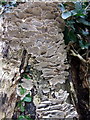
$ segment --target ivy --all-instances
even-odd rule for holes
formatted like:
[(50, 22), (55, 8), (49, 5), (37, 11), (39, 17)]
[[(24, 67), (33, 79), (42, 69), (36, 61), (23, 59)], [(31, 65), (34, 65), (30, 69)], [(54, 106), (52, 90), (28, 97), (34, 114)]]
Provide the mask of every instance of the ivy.
[[(25, 102), (29, 102), (28, 103), (32, 102), (32, 96), (31, 98), (30, 93), (28, 93), (22, 100), (18, 101), (17, 106), (17, 107), (19, 110), (19, 111), (23, 113), (25, 110)], [(16, 120), (24, 120), (22, 119), (27, 120), (33, 120), (29, 117), (31, 116), (23, 115), (19, 115), (18, 119)], [(24, 89), (24, 88), (23, 87), (23, 89)]]
[(20, 115), (18, 119), (16, 120), (33, 120), (28, 116), (26, 116)]
[(27, 90), (21, 86), (20, 87), (20, 93), (21, 95), (25, 94)]
[(75, 43), (76, 43), (77, 47), (78, 45), (80, 49), (88, 49), (90, 47), (90, 43), (89, 42), (86, 38), (90, 35), (89, 31), (90, 23), (89, 17), (90, 11), (90, 3), (88, 2), (67, 2), (65, 3), (61, 3), (59, 6), (62, 12), (61, 17), (65, 20), (66, 24), (65, 27), (64, 36), (65, 44), (67, 45), (72, 42)]
[(28, 94), (24, 97), (23, 101), (26, 102), (31, 102), (32, 100), (32, 96), (31, 98), (30, 94)]
[(23, 77), (28, 80), (32, 79), (26, 74), (24, 74)]
[(23, 101), (21, 101), (23, 100), (19, 101), (17, 107), (19, 108), (22, 113), (23, 111), (24, 113), (25, 109), (23, 105)]
[(73, 42), (77, 42), (77, 38), (75, 34), (73, 29), (69, 29), (68, 27), (65, 27), (64, 36), (65, 40), (65, 44), (68, 45), (68, 43), (72, 41)]

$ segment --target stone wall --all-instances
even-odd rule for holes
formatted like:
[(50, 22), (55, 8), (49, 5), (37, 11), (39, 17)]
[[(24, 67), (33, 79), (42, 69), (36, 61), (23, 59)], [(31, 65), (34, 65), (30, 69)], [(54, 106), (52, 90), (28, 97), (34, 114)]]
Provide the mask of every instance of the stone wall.
[[(69, 65), (65, 63), (67, 57), (63, 38), (64, 37), (62, 31), (63, 33), (65, 23), (64, 22), (60, 17), (61, 13), (58, 7), (57, 8), (57, 3), (53, 3), (35, 2), (33, 3), (30, 2), (22, 4), (12, 10), (12, 13), (8, 13), (4, 14), (3, 34), (1, 38), (2, 48), (1, 56), (2, 64), (2, 74), (0, 90), (0, 95), (1, 99), (5, 99), (4, 104), (2, 100), (1, 104), (1, 108), (0, 113), (4, 114), (4, 117), (11, 118), (13, 113), (16, 101), (17, 96), (16, 89), (20, 78), (20, 74), (24, 71), (27, 64), (33, 65), (34, 69), (38, 70), (42, 72), (42, 74), (39, 81), (34, 80), (33, 83), (37, 90), (37, 94), (34, 97), (34, 102), (36, 106), (36, 110), (38, 118), (72, 118), (77, 116), (77, 114), (74, 107), (70, 103), (68, 96), (69, 95), (66, 90), (65, 86), (65, 82), (67, 75), (68, 77), (68, 72), (66, 71), (69, 67)], [(37, 98), (40, 101), (36, 101)], [(68, 101), (69, 103), (66, 102)]]

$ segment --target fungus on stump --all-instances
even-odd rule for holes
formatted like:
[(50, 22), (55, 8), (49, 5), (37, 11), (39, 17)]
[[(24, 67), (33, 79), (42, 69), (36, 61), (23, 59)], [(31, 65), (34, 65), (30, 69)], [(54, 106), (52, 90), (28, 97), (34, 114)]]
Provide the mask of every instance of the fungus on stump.
[[(2, 59), (2, 73), (0, 90), (1, 104), (0, 115), (3, 114), (2, 118), (6, 117), (7, 118), (11, 118), (13, 114), (16, 101), (17, 97), (16, 89), (18, 82), (20, 78), (20, 71), (26, 67), (27, 63), (31, 65), (36, 69), (42, 72), (41, 79), (38, 81), (33, 80), (37, 90), (37, 94), (38, 95), (34, 96), (34, 101), (37, 109), (36, 110), (39, 118), (72, 118), (77, 116), (77, 114), (74, 108), (71, 104), (66, 102), (69, 95), (65, 89), (65, 80), (67, 75), (68, 77), (68, 72), (64, 70), (69, 68), (69, 65), (64, 63), (66, 59), (66, 52), (63, 38), (64, 22), (60, 17), (61, 12), (57, 6), (58, 3), (38, 2), (29, 2), (27, 3), (21, 4), (15, 8), (13, 9), (11, 13), (6, 13), (4, 16), (4, 33), (2, 36), (2, 40), (0, 40), (2, 44), (2, 53), (0, 57), (0, 62)], [(36, 62), (35, 63), (30, 60), (34, 57)], [(38, 97), (40, 101), (37, 104), (36, 97)], [(26, 52), (25, 56), (24, 54), (24, 49)]]

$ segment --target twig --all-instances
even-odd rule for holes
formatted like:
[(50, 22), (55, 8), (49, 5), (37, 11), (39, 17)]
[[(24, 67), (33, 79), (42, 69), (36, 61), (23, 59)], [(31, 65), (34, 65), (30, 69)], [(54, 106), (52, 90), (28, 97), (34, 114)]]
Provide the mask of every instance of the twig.
[(90, 2), (87, 7), (84, 9), (87, 10), (90, 6)]
[(3, 12), (4, 10), (4, 8), (3, 6), (0, 12), (0, 16)]
[(73, 50), (69, 50), (73, 53), (70, 55), (72, 55), (79, 58), (79, 59), (85, 63), (87, 63), (87, 62), (79, 53), (75, 53)]

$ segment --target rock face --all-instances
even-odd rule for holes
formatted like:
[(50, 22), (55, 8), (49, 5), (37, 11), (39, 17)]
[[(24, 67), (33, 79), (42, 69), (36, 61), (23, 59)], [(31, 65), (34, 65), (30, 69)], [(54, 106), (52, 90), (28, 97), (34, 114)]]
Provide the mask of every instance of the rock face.
[[(64, 22), (60, 17), (60, 12), (58, 6), (57, 8), (57, 3), (33, 2), (35, 3), (27, 2), (29, 3), (20, 4), (19, 6), (12, 10), (12, 13), (6, 13), (4, 16), (4, 24), (3, 26), (4, 28), (1, 42), (2, 50), (0, 59), (2, 60), (2, 75), (0, 89), (0, 95), (1, 99), (5, 98), (5, 102), (0, 103), (1, 105), (1, 113), (6, 117), (10, 119), (12, 115), (14, 110), (16, 99), (16, 87), (20, 78), (20, 72), (22, 72), (25, 68), (27, 64), (33, 65), (34, 68), (42, 72), (42, 74), (40, 77), (39, 81), (34, 80), (34, 84), (35, 84), (37, 90), (37, 94), (34, 99), (35, 104), (37, 108), (37, 116), (40, 118), (72, 118), (77, 116), (77, 114), (74, 108), (71, 104), (67, 103), (68, 94), (65, 89), (65, 80), (67, 75), (68, 77), (68, 72), (64, 70), (69, 68), (69, 65), (65, 64), (66, 56), (66, 52), (63, 38)], [(39, 102), (36, 101), (36, 98), (38, 98)], [(31, 59), (34, 58), (34, 61)]]

